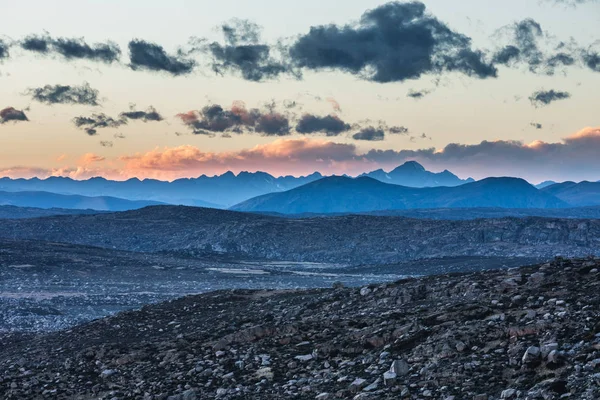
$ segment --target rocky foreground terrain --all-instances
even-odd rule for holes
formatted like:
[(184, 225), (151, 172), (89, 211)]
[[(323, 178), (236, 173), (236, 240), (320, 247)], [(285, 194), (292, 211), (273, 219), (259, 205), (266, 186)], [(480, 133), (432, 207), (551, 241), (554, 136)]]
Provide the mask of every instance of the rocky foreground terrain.
[(468, 256), (549, 258), (559, 255), (566, 257), (580, 257), (590, 255), (600, 255), (600, 219), (585, 220), (530, 217), (525, 218), (482, 219), (465, 221), (431, 220), (384, 216), (352, 215), (323, 218), (306, 218), (296, 219), (212, 209), (176, 206), (156, 206), (133, 211), (95, 215), (60, 216), (43, 218), (12, 220), (0, 220), (0, 238), (37, 240), (68, 243), (139, 252), (169, 251), (188, 256), (228, 255), (232, 257), (303, 262), (340, 263), (354, 265), (394, 263), (425, 258)]
[(187, 400), (196, 399), (469, 399), (478, 400), (507, 399), (599, 399), (600, 391), (600, 258), (573, 260), (557, 259), (550, 263), (513, 269), (423, 277), (356, 288), (335, 287), (331, 289), (272, 291), (228, 290), (186, 297), (84, 324), (66, 331), (42, 335), (13, 335), (0, 338), (0, 398), (151, 399)]

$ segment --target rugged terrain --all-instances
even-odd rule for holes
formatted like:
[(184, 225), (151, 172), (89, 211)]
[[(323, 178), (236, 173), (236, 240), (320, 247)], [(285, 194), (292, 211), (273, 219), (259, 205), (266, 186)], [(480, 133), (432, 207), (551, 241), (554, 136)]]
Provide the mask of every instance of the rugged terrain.
[(350, 286), (355, 286), (398, 279), (408, 274), (413, 275), (464, 268), (491, 267), (495, 265), (515, 265), (519, 260), (457, 259), (440, 260), (417, 266), (395, 265), (381, 268), (367, 267), (350, 268), (340, 265), (254, 261), (215, 256), (199, 258), (192, 258), (160, 253), (136, 253), (84, 246), (48, 242), (0, 240), (0, 335), (7, 332), (41, 332), (62, 329), (121, 311), (190, 294), (195, 294), (222, 289), (246, 288), (253, 289), (287, 289), (327, 287), (338, 281)]
[(550, 263), (520, 268), (461, 274), (439, 275), (361, 287), (303, 290), (229, 290), (187, 297), (98, 320), (68, 330), (44, 335), (13, 335), (0, 338), (0, 396), (4, 399), (50, 398), (55, 399), (234, 399), (352, 399), (570, 399), (593, 400), (600, 398), (600, 259), (558, 260)]
[(0, 220), (0, 238), (37, 240), (78, 244), (122, 250), (148, 252), (167, 251), (189, 256), (227, 255), (232, 257), (275, 260), (353, 264), (386, 264), (426, 258), (466, 256), (550, 258), (559, 255), (570, 257), (600, 254), (600, 220), (557, 219), (536, 217), (491, 219), (460, 221), (412, 219), (399, 217), (353, 215), (325, 218), (310, 218), (294, 219), (221, 210), (176, 206), (156, 206), (133, 211), (95, 215), (62, 216), (32, 219)]

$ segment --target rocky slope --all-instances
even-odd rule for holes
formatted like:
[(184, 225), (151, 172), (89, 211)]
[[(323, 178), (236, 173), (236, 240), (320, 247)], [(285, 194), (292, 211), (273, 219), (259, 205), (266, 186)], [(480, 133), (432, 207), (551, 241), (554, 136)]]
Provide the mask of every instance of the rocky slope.
[(468, 274), (441, 275), (357, 288), (338, 288), (303, 291), (223, 291), (188, 297), (99, 320), (65, 331), (39, 336), (0, 338), (0, 396), (4, 399), (188, 399), (464, 399), (483, 400), (506, 399), (570, 399), (592, 400), (600, 397), (600, 259), (570, 260), (559, 259), (549, 264)]
[(217, 254), (275, 260), (326, 262), (352, 264), (384, 264), (423, 258), (462, 256), (525, 257), (545, 258), (559, 255), (571, 257), (600, 254), (600, 220), (550, 219), (531, 217), (457, 221), (441, 221), (359, 215), (324, 218), (293, 219), (221, 210), (170, 206), (157, 206), (129, 212), (95, 215), (64, 216), (22, 220), (0, 220), (0, 237), (11, 239), (29, 239), (79, 244), (133, 251), (153, 252), (158, 251), (172, 251), (195, 256)]

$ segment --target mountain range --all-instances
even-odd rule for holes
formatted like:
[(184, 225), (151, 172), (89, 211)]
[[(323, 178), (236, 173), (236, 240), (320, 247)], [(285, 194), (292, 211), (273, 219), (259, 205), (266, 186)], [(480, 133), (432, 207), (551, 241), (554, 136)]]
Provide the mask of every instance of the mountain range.
[(548, 186), (541, 189), (544, 192), (552, 195), (568, 203), (573, 206), (580, 207), (598, 205), (600, 204), (600, 182), (593, 182), (585, 181), (577, 183), (569, 181)]
[(30, 207), (44, 209), (50, 209), (54, 208), (69, 209), (112, 211), (121, 211), (137, 209), (153, 205), (164, 204), (156, 201), (139, 200), (135, 201), (106, 196), (95, 196), (95, 197), (75, 195), (67, 195), (47, 192), (35, 191), (9, 192), (0, 191), (0, 206), (7, 205), (23, 207)]
[(285, 192), (268, 194), (251, 199), (234, 206), (232, 210), (251, 212), (273, 212), (285, 214), (318, 213), (356, 213), (380, 210), (439, 208), (491, 207), (512, 208), (562, 208), (570, 205), (551, 194), (540, 191), (520, 178), (490, 178), (453, 187), (413, 188), (396, 185), (386, 184), (368, 177), (353, 178), (338, 176), (325, 178)]
[[(76, 180), (65, 177), (58, 177), (23, 179), (0, 178), (0, 190), (9, 191), (41, 191), (88, 196), (111, 196), (133, 200), (152, 200), (165, 203), (216, 208), (225, 208), (257, 196), (269, 193), (286, 191), (323, 178), (319, 172), (300, 177), (288, 176), (275, 177), (267, 173), (259, 172), (241, 172), (236, 175), (230, 172), (210, 177), (205, 175), (195, 178), (178, 179), (171, 182), (149, 179), (140, 180), (135, 178), (124, 181), (114, 181), (99, 177), (83, 180)], [(364, 175), (387, 183), (416, 187), (435, 186), (456, 186), (473, 180), (462, 180), (448, 171), (437, 173), (430, 172), (416, 162), (408, 162), (387, 173), (381, 169)]]
[(379, 169), (359, 176), (361, 177), (369, 177), (380, 181), (386, 183), (419, 188), (426, 187), (449, 186), (456, 186), (475, 181), (471, 178), (463, 180), (447, 170), (437, 173), (427, 171), (420, 163), (413, 161), (408, 161), (389, 172)]

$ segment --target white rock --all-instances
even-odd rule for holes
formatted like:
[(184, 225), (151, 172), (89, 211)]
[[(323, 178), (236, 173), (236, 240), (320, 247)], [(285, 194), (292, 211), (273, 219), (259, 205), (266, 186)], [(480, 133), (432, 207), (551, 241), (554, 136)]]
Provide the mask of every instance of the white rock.
[(307, 354), (309, 355), (301, 355), (294, 357), (297, 360), (307, 362), (305, 361), (309, 361), (313, 359), (313, 355), (311, 354)]

